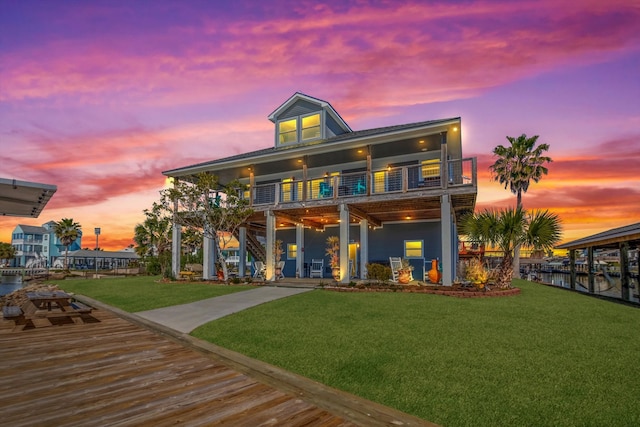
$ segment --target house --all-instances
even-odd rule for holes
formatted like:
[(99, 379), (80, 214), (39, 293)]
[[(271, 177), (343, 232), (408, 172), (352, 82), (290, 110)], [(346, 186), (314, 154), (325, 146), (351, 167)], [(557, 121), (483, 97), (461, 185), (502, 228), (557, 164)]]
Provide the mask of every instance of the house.
[[(67, 249), (55, 235), (55, 221), (50, 221), (40, 226), (23, 225), (21, 224), (17, 225), (13, 231), (11, 243), (16, 250), (16, 256), (13, 261), (14, 266), (31, 267), (50, 267), (58, 257), (64, 256), (64, 253)], [(81, 249), (82, 233), (80, 229), (78, 237), (69, 247), (69, 251)]]
[[(375, 262), (387, 263), (390, 256), (407, 258), (416, 268), (414, 277), (423, 281), (422, 273), (433, 259), (439, 259), (443, 272), (443, 284), (450, 284), (455, 277), (458, 242), (456, 224), (464, 214), (474, 210), (477, 193), (477, 167), (475, 158), (464, 158), (462, 152), (461, 119), (457, 117), (354, 131), (328, 102), (300, 93), (295, 93), (267, 117), (274, 123), (273, 145), (269, 148), (165, 171), (163, 174), (176, 180), (187, 180), (200, 173), (206, 172), (216, 175), (222, 184), (237, 179), (249, 186), (245, 196), (255, 211), (238, 234), (240, 258), (248, 252), (257, 260), (265, 262), (267, 279), (274, 279), (274, 241), (283, 241), (285, 277), (307, 277), (311, 259), (325, 259), (325, 277), (331, 277), (325, 252), (327, 236), (338, 236), (340, 240), (340, 282), (349, 282), (352, 277), (366, 278), (366, 263)], [(180, 229), (174, 225), (173, 274), (179, 273)], [(214, 277), (212, 246), (205, 238), (205, 278)]]

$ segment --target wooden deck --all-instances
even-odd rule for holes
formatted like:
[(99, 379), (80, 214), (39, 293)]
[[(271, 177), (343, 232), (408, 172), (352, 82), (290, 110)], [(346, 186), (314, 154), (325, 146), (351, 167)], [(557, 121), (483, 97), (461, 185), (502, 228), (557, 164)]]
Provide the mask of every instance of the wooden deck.
[[(164, 425), (293, 426), (374, 426), (379, 425), (434, 426), (428, 422), (322, 385), (263, 363), (174, 331), (159, 328), (131, 315), (101, 306), (90, 314), (96, 321), (87, 320), (82, 324), (63, 324), (14, 332), (11, 321), (0, 320), (0, 411), (3, 426), (106, 426)], [(95, 307), (101, 305), (95, 301), (86, 301)]]

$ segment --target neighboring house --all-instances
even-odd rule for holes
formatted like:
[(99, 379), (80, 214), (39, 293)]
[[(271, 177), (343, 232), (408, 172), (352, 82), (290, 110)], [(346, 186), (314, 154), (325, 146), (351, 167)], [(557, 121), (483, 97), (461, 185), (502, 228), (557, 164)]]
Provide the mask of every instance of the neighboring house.
[[(113, 269), (130, 267), (132, 262), (137, 262), (140, 257), (133, 251), (127, 249), (119, 251), (108, 251), (98, 250), (81, 249), (70, 251), (68, 255), (68, 264), (70, 269), (85, 269), (89, 270), (100, 269)], [(52, 267), (62, 268), (64, 256), (55, 261)]]
[[(16, 250), (16, 257), (13, 262), (13, 266), (20, 267), (45, 267), (52, 266), (55, 260), (59, 257), (64, 256), (66, 248), (55, 235), (55, 221), (49, 221), (41, 226), (17, 225), (12, 234), (12, 239), (11, 244)], [(82, 232), (81, 230), (78, 237), (69, 247), (69, 251), (81, 249)]]
[[(450, 284), (455, 277), (458, 242), (456, 224), (463, 214), (474, 211), (477, 193), (477, 167), (475, 158), (462, 158), (461, 121), (459, 117), (356, 131), (352, 130), (328, 102), (300, 93), (296, 93), (267, 117), (275, 124), (273, 147), (166, 171), (162, 174), (175, 179), (188, 179), (201, 172), (216, 174), (222, 184), (237, 178), (250, 187), (246, 194), (255, 212), (238, 234), (240, 257), (250, 251), (254, 258), (266, 262), (268, 279), (274, 279), (274, 241), (283, 241), (285, 277), (307, 277), (312, 259), (324, 259), (325, 277), (332, 277), (325, 254), (327, 237), (334, 235), (340, 238), (341, 282), (347, 282), (353, 277), (365, 278), (367, 262), (388, 262), (390, 256), (408, 258), (415, 268), (414, 277), (420, 281), (425, 264), (438, 257), (443, 268), (443, 284)], [(212, 245), (205, 239), (205, 278), (215, 277)], [(180, 234), (175, 226), (172, 270), (176, 277), (179, 272)], [(259, 245), (259, 236), (266, 242), (266, 246)]]

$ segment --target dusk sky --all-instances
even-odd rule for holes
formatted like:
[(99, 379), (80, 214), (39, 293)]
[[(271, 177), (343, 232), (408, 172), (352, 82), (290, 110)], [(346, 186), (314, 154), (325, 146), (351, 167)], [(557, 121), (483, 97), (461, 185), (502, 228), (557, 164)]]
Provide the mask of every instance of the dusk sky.
[(9, 242), (16, 224), (38, 225), (67, 217), (83, 225), (83, 247), (95, 247), (94, 227), (101, 227), (100, 248), (117, 251), (131, 244), (134, 226), (144, 220), (143, 210), (157, 200), (165, 181), (161, 171), (273, 146), (273, 125), (266, 117), (297, 91), (328, 101), (354, 130), (461, 116), (464, 157), (478, 157), (478, 209), (515, 205), (515, 196), (490, 178), (493, 147), (508, 143), (505, 136), (540, 135), (539, 142), (551, 144), (549, 174), (522, 196), (525, 208), (547, 208), (561, 216), (565, 242), (619, 226), (640, 222), (640, 0), (442, 1), (192, 1), (66, 1), (0, 0), (0, 177), (57, 185), (58, 190), (38, 219), (0, 217), (0, 242)]

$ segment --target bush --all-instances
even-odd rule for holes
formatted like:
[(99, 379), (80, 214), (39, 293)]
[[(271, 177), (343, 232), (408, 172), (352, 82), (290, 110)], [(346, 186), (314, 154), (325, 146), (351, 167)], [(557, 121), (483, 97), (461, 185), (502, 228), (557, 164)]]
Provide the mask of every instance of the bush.
[(386, 281), (390, 280), (391, 276), (391, 268), (387, 266), (380, 264), (373, 263), (373, 264), (366, 264), (367, 272), (367, 276), (369, 280)]

